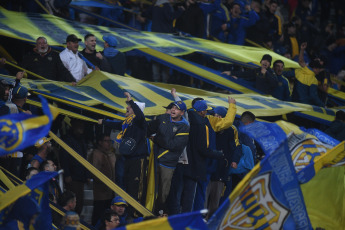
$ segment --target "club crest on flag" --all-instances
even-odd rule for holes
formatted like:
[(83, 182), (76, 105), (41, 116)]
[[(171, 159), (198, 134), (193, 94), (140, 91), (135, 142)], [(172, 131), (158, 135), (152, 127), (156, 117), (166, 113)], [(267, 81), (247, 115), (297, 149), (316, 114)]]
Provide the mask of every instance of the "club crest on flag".
[(265, 173), (254, 178), (240, 196), (236, 198), (222, 221), (220, 229), (262, 229), (269, 226), (273, 229), (281, 229), (285, 220), (289, 214), (289, 210), (279, 203), (272, 193), (270, 187), (271, 173)]
[(20, 123), (15, 123), (9, 119), (0, 119), (0, 123), (1, 131), (0, 129), (1, 136), (0, 143), (0, 148), (1, 148), (6, 151), (10, 151), (14, 149), (21, 143), (22, 139), (23, 131), (22, 127)]
[(331, 145), (328, 149), (327, 145), (314, 138), (307, 138), (306, 139), (304, 134), (298, 135), (294, 134), (290, 136), (289, 137), (288, 141), (289, 145), (289, 148), (291, 151), (292, 160), (295, 167), (296, 172), (298, 172), (310, 164), (310, 162), (315, 162), (315, 160), (319, 158), (328, 151), (328, 150), (332, 148)]

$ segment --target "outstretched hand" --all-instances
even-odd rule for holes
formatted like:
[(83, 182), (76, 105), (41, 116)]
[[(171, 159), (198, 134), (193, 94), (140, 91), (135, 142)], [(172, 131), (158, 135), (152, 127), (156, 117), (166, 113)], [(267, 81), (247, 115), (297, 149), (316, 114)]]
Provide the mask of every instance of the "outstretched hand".
[(228, 100), (229, 104), (233, 103), (231, 104), (236, 104), (236, 100), (233, 98), (229, 96), (228, 95)]
[(126, 100), (129, 101), (131, 100), (131, 96), (129, 92), (124, 92), (124, 96), (128, 99)]

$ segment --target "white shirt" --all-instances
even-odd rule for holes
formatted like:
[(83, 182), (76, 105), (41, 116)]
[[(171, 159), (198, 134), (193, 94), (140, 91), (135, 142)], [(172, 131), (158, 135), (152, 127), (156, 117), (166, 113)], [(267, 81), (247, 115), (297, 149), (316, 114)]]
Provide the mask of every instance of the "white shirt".
[(72, 75), (76, 80), (76, 82), (80, 81), (83, 77), (92, 72), (92, 69), (89, 69), (86, 64), (84, 60), (83, 60), (78, 56), (78, 52), (75, 54), (70, 50), (66, 48), (66, 49), (61, 52), (60, 54), (60, 58), (65, 67), (69, 70)]

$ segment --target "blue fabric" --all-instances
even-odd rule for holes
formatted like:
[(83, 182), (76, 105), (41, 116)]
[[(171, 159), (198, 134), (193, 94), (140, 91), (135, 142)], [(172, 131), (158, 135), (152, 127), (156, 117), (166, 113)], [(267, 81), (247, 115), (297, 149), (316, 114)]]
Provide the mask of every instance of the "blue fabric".
[[(208, 223), (209, 229), (218, 229), (220, 225), (224, 226), (230, 222), (236, 216), (240, 215), (244, 218), (250, 219), (252, 221), (247, 223), (247, 228), (254, 229), (265, 229), (272, 225), (272, 220), (265, 214), (255, 215), (261, 208), (262, 203), (276, 207), (277, 215), (281, 218), (276, 228), (279, 229), (312, 229), (311, 225), (305, 205), (303, 197), (295, 171), (286, 138), (281, 142), (272, 150), (265, 148), (267, 156), (260, 162), (259, 171), (251, 171), (249, 183), (243, 187), (238, 197), (234, 198), (236, 204), (231, 204), (229, 198), (223, 203), (212, 217)], [(236, 229), (241, 227), (232, 221), (232, 228)], [(255, 193), (258, 191), (266, 191), (265, 194), (261, 193)], [(254, 187), (259, 186), (261, 190), (254, 189)]]
[(238, 164), (238, 167), (235, 169), (231, 167), (230, 166), (229, 173), (230, 174), (237, 174), (246, 173), (250, 171), (254, 166), (254, 162), (251, 149), (247, 146), (243, 144), (242, 145), (242, 152), (243, 154)]
[(108, 58), (111, 57), (115, 57), (119, 52), (118, 50), (113, 47), (107, 47), (109, 48), (105, 48), (104, 51), (104, 56)]
[(39, 139), (47, 135), (50, 129), (53, 118), (48, 105), (47, 100), (40, 96), (39, 97), (41, 100), (44, 114), (49, 118), (49, 122), (46, 124), (43, 123), (39, 124), (37, 128), (27, 129), (22, 129), (22, 124), (32, 121), (30, 119), (38, 116), (23, 113), (13, 114), (6, 115), (1, 117), (0, 127), (3, 127), (0, 133), (2, 147), (0, 149), (0, 155), (5, 155), (25, 148), (33, 145)]
[(280, 100), (285, 101), (290, 101), (291, 99), (290, 93), (289, 84), (288, 80), (282, 76), (278, 76), (277, 74), (278, 84), (278, 85), (273, 92), (272, 96)]

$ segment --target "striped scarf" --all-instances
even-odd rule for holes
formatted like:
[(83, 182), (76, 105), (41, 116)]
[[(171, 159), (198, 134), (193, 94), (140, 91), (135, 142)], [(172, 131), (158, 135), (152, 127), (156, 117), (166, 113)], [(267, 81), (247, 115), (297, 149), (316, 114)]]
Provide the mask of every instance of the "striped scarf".
[(128, 127), (132, 122), (135, 117), (135, 114), (133, 114), (127, 117), (126, 118), (122, 124), (122, 130), (117, 136), (115, 140), (117, 143), (121, 143), (122, 139), (124, 135), (127, 130)]

